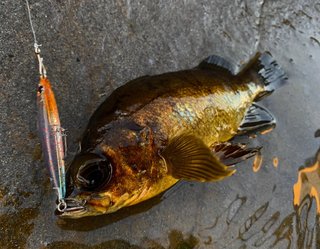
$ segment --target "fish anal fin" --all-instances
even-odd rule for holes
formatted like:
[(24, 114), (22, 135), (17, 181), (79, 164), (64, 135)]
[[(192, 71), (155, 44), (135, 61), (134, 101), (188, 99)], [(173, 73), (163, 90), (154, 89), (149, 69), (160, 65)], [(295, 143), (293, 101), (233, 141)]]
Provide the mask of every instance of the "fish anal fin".
[(274, 116), (264, 107), (255, 103), (253, 103), (249, 108), (246, 113), (245, 116), (238, 129), (238, 134), (245, 134), (249, 135), (253, 133), (258, 133), (256, 132), (265, 133), (273, 129), (276, 125), (276, 120)]
[(228, 166), (234, 165), (241, 162), (246, 160), (254, 156), (258, 153), (259, 153), (262, 147), (253, 147), (249, 148), (246, 144), (236, 143), (227, 142), (223, 143), (217, 144), (212, 147), (212, 151), (215, 156), (224, 164)]
[(215, 181), (220, 180), (233, 174), (235, 170), (221, 163), (208, 146), (204, 144), (201, 139), (191, 134), (184, 134), (177, 136), (170, 140), (167, 146), (161, 153), (161, 154), (165, 161), (168, 169), (168, 173), (175, 177), (173, 178), (205, 182), (203, 181)]

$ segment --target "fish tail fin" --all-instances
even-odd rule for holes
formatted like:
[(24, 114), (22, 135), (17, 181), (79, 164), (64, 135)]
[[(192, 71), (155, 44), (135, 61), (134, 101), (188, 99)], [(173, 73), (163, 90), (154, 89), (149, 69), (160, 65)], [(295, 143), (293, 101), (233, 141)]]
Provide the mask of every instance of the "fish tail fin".
[(248, 64), (240, 74), (245, 73), (245, 74), (249, 73), (253, 79), (253, 80), (258, 81), (264, 85), (265, 92), (261, 94), (258, 98), (259, 99), (264, 96), (272, 93), (276, 89), (281, 87), (286, 84), (288, 77), (284, 71), (273, 58), (269, 52), (265, 52), (261, 54), (259, 52)]

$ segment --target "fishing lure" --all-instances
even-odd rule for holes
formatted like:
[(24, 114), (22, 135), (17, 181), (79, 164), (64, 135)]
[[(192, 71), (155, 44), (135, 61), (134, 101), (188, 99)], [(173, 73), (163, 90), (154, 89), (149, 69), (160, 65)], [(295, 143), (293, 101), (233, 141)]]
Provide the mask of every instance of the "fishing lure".
[(38, 127), (40, 135), (43, 152), (53, 188), (57, 191), (58, 200), (57, 209), (62, 212), (68, 208), (65, 200), (66, 191), (65, 176), (65, 162), (64, 160), (66, 152), (66, 137), (65, 130), (61, 127), (58, 109), (54, 94), (49, 79), (48, 80), (46, 69), (43, 62), (43, 58), (40, 53), (40, 46), (37, 41), (31, 18), (30, 9), (28, 1), (26, 0), (30, 24), (34, 38), (34, 47), (36, 56), (38, 61), (40, 80), (37, 89), (38, 122)]

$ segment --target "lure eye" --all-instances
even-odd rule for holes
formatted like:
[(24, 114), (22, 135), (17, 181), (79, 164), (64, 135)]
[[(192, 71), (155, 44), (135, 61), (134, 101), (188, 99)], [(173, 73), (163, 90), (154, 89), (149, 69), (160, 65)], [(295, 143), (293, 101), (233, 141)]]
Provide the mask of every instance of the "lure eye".
[(81, 190), (86, 191), (98, 191), (100, 190), (108, 184), (111, 179), (112, 175), (112, 166), (108, 159), (98, 157), (84, 161), (83, 163), (80, 167), (77, 174), (76, 173), (75, 181), (77, 185)]
[(40, 93), (40, 94), (44, 91), (44, 87), (41, 85), (39, 86), (38, 87), (38, 93)]

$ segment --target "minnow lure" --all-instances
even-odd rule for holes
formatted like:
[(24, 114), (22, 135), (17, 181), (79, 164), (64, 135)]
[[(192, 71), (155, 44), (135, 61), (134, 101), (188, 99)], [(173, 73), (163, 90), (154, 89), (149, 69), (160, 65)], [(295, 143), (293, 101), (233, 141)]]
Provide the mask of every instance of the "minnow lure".
[(66, 137), (65, 130), (61, 127), (57, 104), (55, 98), (51, 85), (46, 73), (46, 69), (43, 63), (43, 59), (40, 54), (40, 46), (37, 41), (32, 23), (29, 4), (27, 0), (26, 1), (31, 28), (34, 38), (34, 47), (39, 66), (39, 70), (40, 80), (37, 89), (38, 122), (38, 127), (40, 135), (43, 152), (53, 188), (57, 191), (58, 201), (57, 208), (59, 211), (63, 211), (67, 209), (67, 205), (64, 198), (66, 194), (65, 168), (65, 164), (64, 160), (67, 146), (66, 145)]
[[(46, 76), (40, 74), (40, 81), (38, 85), (37, 95), (38, 115), (38, 126), (40, 133), (43, 151), (45, 158), (46, 163), (49, 170), (53, 188), (57, 190), (59, 203), (58, 205), (58, 209), (63, 209), (66, 207), (63, 203), (66, 192), (65, 177), (65, 165), (64, 161), (65, 155), (65, 136), (65, 130), (61, 127), (57, 105), (55, 99), (54, 93), (51, 87), (50, 82)], [(41, 58), (38, 52), (37, 55)]]

